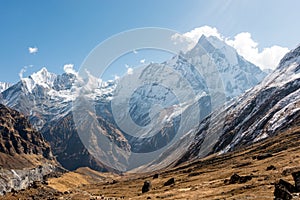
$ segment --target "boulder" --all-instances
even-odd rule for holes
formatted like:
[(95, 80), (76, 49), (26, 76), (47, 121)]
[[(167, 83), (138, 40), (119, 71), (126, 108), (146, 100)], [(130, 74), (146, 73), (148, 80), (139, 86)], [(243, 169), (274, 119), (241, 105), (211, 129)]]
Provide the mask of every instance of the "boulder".
[(296, 171), (298, 172), (293, 172), (292, 174), (295, 184), (295, 188), (297, 192), (300, 192), (300, 171)]
[(170, 178), (167, 182), (164, 183), (164, 186), (168, 186), (174, 184), (175, 184), (175, 179), (174, 178)]
[(266, 168), (267, 171), (272, 170), (276, 170), (276, 167), (273, 165), (271, 165)]
[(231, 184), (242, 183), (246, 183), (248, 181), (252, 180), (252, 177), (250, 176), (239, 176), (239, 175), (235, 173), (235, 174), (232, 175), (229, 180), (225, 180), (224, 183), (227, 184)]
[(142, 189), (142, 193), (144, 193), (150, 191), (151, 187), (151, 182), (147, 180), (148, 181), (145, 181), (143, 186)]
[[(281, 179), (278, 183), (275, 183), (275, 187), (274, 194), (275, 198), (273, 199), (278, 200), (288, 200), (292, 199), (292, 195), (288, 188), (292, 186), (291, 184)], [(287, 186), (289, 187), (286, 187)]]
[(153, 177), (153, 179), (157, 179), (159, 176), (159, 174), (154, 174)]
[(253, 156), (253, 159), (261, 160), (274, 156), (270, 153), (263, 153), (265, 154), (256, 155), (258, 156)]

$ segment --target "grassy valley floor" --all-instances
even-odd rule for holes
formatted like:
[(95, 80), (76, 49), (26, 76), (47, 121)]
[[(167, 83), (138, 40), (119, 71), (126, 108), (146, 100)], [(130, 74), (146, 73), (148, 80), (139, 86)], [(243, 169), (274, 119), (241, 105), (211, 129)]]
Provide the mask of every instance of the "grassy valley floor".
[[(300, 170), (300, 126), (295, 126), (274, 137), (240, 150), (222, 155), (212, 155), (204, 159), (196, 160), (192, 162), (162, 171), (149, 174), (125, 174), (121, 176), (109, 173), (99, 173), (87, 168), (82, 168), (75, 171), (67, 173), (60, 177), (56, 178), (50, 178), (46, 184), (40, 184), (27, 190), (7, 194), (0, 199), (171, 199), (256, 199), (269, 200), (274, 199), (274, 183), (281, 178), (293, 183), (292, 172)], [(250, 176), (252, 179), (242, 183), (229, 184), (227, 180), (235, 173), (241, 176)], [(152, 189), (148, 192), (142, 194), (142, 186), (146, 180), (151, 181)], [(168, 186), (163, 185), (171, 178), (175, 178), (175, 183)], [(153, 174), (158, 174), (158, 178), (153, 179)]]

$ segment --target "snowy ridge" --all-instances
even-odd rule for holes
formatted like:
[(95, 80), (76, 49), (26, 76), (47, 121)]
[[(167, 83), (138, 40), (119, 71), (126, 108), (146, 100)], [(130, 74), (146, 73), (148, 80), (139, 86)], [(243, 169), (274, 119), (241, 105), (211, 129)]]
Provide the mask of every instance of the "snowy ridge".
[(21, 80), (27, 88), (28, 92), (32, 93), (32, 91), (36, 86), (37, 85), (41, 86), (48, 89), (52, 87), (54, 81), (57, 76), (58, 75), (48, 72), (47, 70), (44, 66), (40, 71), (37, 72), (32, 74), (32, 75), (27, 78), (22, 78)]
[[(281, 60), (280, 64), (274, 72), (269, 75), (259, 84), (242, 95), (223, 106), (223, 108), (215, 112), (206, 119), (202, 121), (197, 129), (193, 130), (174, 146), (169, 149), (169, 152), (175, 151), (175, 149), (182, 148), (181, 143), (184, 143), (187, 138), (193, 138), (188, 148), (186, 153), (177, 160), (177, 164), (188, 160), (206, 156), (212, 153), (225, 153), (275, 135), (294, 124), (300, 117), (300, 46), (289, 53)], [(174, 159), (172, 154), (162, 154), (158, 160), (168, 163), (169, 161)], [(160, 162), (155, 162), (149, 167), (158, 168)], [(212, 137), (213, 140), (205, 139)], [(222, 124), (222, 119), (226, 120)]]
[[(59, 159), (68, 166), (73, 162), (78, 163), (74, 158), (82, 156), (82, 152), (86, 152), (83, 145), (79, 146), (78, 150), (74, 152), (69, 142), (73, 142), (76, 135), (75, 126), (72, 119), (72, 102), (80, 95), (84, 95), (87, 99), (95, 104), (97, 119), (101, 125), (101, 130), (115, 141), (121, 148), (130, 146), (133, 152), (150, 152), (161, 148), (164, 144), (158, 141), (172, 140), (172, 135), (179, 125), (178, 121), (182, 113), (190, 113), (198, 107), (201, 109), (200, 119), (204, 119), (211, 111), (209, 92), (202, 72), (197, 70), (197, 66), (201, 61), (203, 54), (209, 54), (215, 64), (223, 82), (226, 95), (229, 99), (234, 98), (259, 83), (266, 74), (257, 67), (244, 59), (231, 47), (213, 37), (202, 37), (194, 48), (186, 53), (182, 53), (163, 63), (150, 63), (142, 72), (143, 76), (151, 80), (161, 80), (161, 86), (165, 83), (174, 86), (176, 79), (169, 78), (167, 73), (161, 74), (169, 68), (176, 70), (181, 78), (191, 86), (187, 87), (195, 93), (192, 99), (185, 94), (183, 84), (178, 84), (182, 92), (178, 97), (182, 97), (185, 101), (179, 102), (168, 88), (157, 85), (150, 85), (142, 87), (131, 96), (130, 107), (131, 116), (136, 124), (147, 126), (150, 118), (155, 117), (158, 125), (140, 134), (145, 138), (132, 138), (121, 131), (115, 121), (111, 106), (118, 84), (118, 80), (104, 82), (88, 73), (85, 81), (76, 73), (66, 73), (59, 75), (49, 72), (44, 68), (19, 82), (2, 93), (3, 103), (20, 111), (29, 116), (31, 123), (45, 135), (52, 145), (53, 151), (58, 153)], [(183, 123), (188, 127), (191, 127), (194, 116), (188, 116)], [(160, 112), (161, 108), (153, 109), (154, 104), (162, 105), (164, 112)], [(97, 163), (92, 166), (87, 160), (86, 165), (95, 168), (99, 167)], [(53, 133), (52, 130), (58, 130), (59, 134)], [(124, 89), (128, 89), (128, 84), (124, 84)], [(70, 156), (67, 152), (74, 153)], [(60, 152), (63, 148), (66, 152)], [(221, 101), (216, 104), (224, 103)]]
[(222, 80), (226, 95), (229, 99), (237, 96), (243, 93), (248, 89), (256, 85), (264, 79), (267, 74), (258, 67), (251, 63), (247, 61), (237, 53), (235, 49), (213, 36), (208, 37), (202, 36), (199, 40), (195, 47), (184, 55), (188, 62), (194, 65), (201, 64), (201, 60), (198, 56), (206, 53), (212, 58), (220, 74)]
[(0, 93), (4, 91), (9, 88), (12, 84), (3, 82), (0, 82)]

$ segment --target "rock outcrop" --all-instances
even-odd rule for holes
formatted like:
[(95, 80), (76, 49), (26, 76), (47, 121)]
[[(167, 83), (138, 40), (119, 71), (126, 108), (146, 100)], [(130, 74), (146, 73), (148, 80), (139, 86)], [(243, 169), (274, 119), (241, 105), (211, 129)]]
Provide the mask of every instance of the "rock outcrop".
[(40, 133), (33, 128), (26, 117), (22, 114), (5, 106), (0, 104), (0, 194), (4, 194), (11, 191), (17, 191), (29, 187), (36, 181), (43, 181), (45, 177), (60, 168), (52, 154), (50, 146), (44, 139)]

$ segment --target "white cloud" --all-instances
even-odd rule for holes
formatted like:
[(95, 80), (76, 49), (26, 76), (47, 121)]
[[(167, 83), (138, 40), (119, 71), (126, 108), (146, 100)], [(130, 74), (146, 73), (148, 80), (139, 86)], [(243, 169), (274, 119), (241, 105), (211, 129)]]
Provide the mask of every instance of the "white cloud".
[(127, 74), (129, 75), (133, 74), (133, 68), (130, 68), (130, 66), (127, 70)]
[(34, 66), (32, 65), (28, 65), (30, 66), (25, 66), (20, 70), (19, 74), (19, 78), (22, 79), (24, 74), (27, 70), (28, 68), (32, 68)]
[(261, 51), (259, 51), (258, 47), (258, 43), (253, 40), (251, 34), (247, 32), (243, 32), (238, 34), (232, 40), (228, 39), (226, 39), (226, 43), (235, 48), (239, 54), (243, 56), (246, 60), (248, 60), (263, 69), (267, 69), (269, 68), (274, 69), (278, 65), (280, 60), (289, 50), (288, 48), (283, 47), (275, 45), (265, 48)]
[(78, 75), (76, 74), (78, 73), (74, 70), (73, 66), (74, 68), (74, 64), (65, 64), (63, 68), (65, 72), (65, 73), (70, 74)]
[(203, 27), (198, 27), (190, 31), (183, 34), (179, 34), (177, 33), (173, 35), (171, 39), (173, 40), (175, 45), (178, 44), (184, 45), (181, 47), (183, 48), (182, 51), (185, 52), (193, 48), (196, 44), (202, 35), (207, 36), (205, 37), (214, 36), (218, 38), (223, 41), (224, 39), (224, 37), (220, 34), (216, 28), (208, 26), (201, 26)]
[(173, 41), (174, 45), (181, 45), (180, 47), (181, 51), (186, 52), (191, 49), (196, 45), (197, 41), (194, 40), (184, 35), (178, 34), (180, 33), (174, 33), (176, 34), (172, 35), (171, 40)]
[(79, 77), (81, 80), (79, 81), (84, 82), (81, 84), (84, 84), (84, 92), (88, 93), (92, 92), (100, 86), (102, 82), (102, 80), (94, 76), (86, 69), (85, 70), (86, 75), (85, 73), (87, 79), (81, 79), (83, 77)]
[[(208, 26), (203, 26), (194, 29), (181, 35), (180, 34), (176, 34), (172, 36), (172, 40), (179, 42), (189, 42), (189, 49), (191, 49), (198, 41), (203, 34), (207, 37), (214, 36), (225, 42), (229, 45), (235, 48), (239, 54), (249, 61), (258, 66), (262, 69), (267, 69), (269, 68), (274, 69), (278, 64), (280, 60), (289, 50), (288, 48), (275, 45), (265, 48), (260, 52), (258, 48), (259, 44), (253, 40), (251, 34), (248, 32), (242, 32), (234, 36), (233, 39), (227, 38), (220, 34), (216, 28)], [(194, 40), (191, 43), (187, 38)]]
[(144, 59), (140, 60), (141, 65), (142, 64), (145, 64), (145, 61), (147, 60)]
[[(27, 67), (26, 66), (20, 70), (19, 74), (19, 78), (22, 79), (23, 77), (23, 75), (26, 71)], [(25, 69), (25, 67), (26, 67), (26, 68)]]
[(117, 75), (114, 75), (114, 80), (119, 80), (121, 78)]
[(132, 69), (129, 65), (125, 64), (125, 66), (127, 69), (127, 74), (129, 75), (133, 74), (133, 67)]
[(38, 48), (36, 47), (29, 47), (28, 50), (30, 54), (36, 54), (38, 52)]
[(183, 36), (190, 38), (195, 41), (198, 41), (202, 35), (207, 36), (205, 37), (214, 36), (220, 39), (221, 40), (223, 40), (224, 37), (218, 32), (217, 28), (208, 26), (201, 26), (203, 27), (198, 27), (190, 31), (183, 34)]

